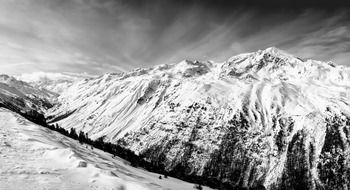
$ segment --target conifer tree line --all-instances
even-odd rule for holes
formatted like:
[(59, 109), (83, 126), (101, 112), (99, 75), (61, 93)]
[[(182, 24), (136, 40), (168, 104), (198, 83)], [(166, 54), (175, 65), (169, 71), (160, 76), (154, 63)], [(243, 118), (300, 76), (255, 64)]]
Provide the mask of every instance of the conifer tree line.
[[(166, 171), (164, 165), (158, 162), (151, 160), (146, 162), (145, 156), (141, 155), (136, 155), (134, 152), (119, 145), (104, 141), (104, 136), (99, 138), (95, 140), (90, 139), (87, 132), (86, 134), (81, 130), (78, 134), (74, 128), (70, 128), (70, 130), (67, 130), (61, 127), (57, 123), (54, 125), (45, 125), (50, 129), (58, 132), (66, 136), (79, 141), (82, 145), (84, 143), (96, 148), (112, 154), (113, 156), (117, 156), (126, 160), (129, 161), (131, 166), (136, 167), (140, 167), (152, 172), (163, 174), (165, 179), (166, 177), (171, 176), (196, 184), (193, 189), (202, 189), (202, 184), (213, 188), (226, 189), (230, 189), (233, 187), (229, 184), (223, 183), (217, 179), (211, 178), (207, 178), (203, 176), (187, 175), (184, 168), (178, 168), (170, 172)], [(161, 175), (158, 179), (162, 179)]]
[[(170, 171), (165, 170), (165, 167), (162, 162), (156, 161), (148, 158), (147, 155), (142, 155), (144, 154), (137, 155), (132, 151), (121, 146), (117, 144), (113, 144), (109, 142), (105, 142), (103, 137), (93, 140), (89, 138), (88, 134), (81, 131), (78, 134), (74, 128), (67, 130), (61, 127), (57, 124), (48, 124), (44, 115), (35, 111), (29, 111), (24, 113), (14, 107), (0, 103), (0, 108), (2, 107), (8, 109), (17, 113), (24, 117), (30, 121), (39, 125), (50, 129), (58, 132), (66, 136), (79, 141), (82, 144), (86, 144), (91, 145), (91, 148), (94, 147), (103, 151), (110, 153), (114, 156), (117, 156), (129, 162), (131, 166), (136, 167), (140, 167), (152, 172), (163, 174), (165, 179), (166, 177), (171, 176), (191, 183), (195, 183), (194, 189), (202, 189), (202, 185), (205, 185), (215, 189), (238, 189), (227, 182), (223, 182), (216, 178), (205, 175), (199, 176), (187, 173), (185, 167), (178, 166)], [(265, 188), (249, 188), (255, 190), (265, 189)], [(162, 177), (158, 178), (162, 180)]]
[(78, 134), (74, 128), (67, 130), (61, 127), (57, 124), (54, 125), (48, 125), (46, 126), (50, 129), (58, 132), (73, 139), (77, 140), (82, 144), (87, 144), (104, 151), (110, 153), (114, 155), (122, 158), (130, 162), (131, 165), (135, 167), (141, 167), (149, 169), (156, 172), (162, 171), (162, 169), (161, 168), (157, 168), (153, 166), (142, 158), (134, 153), (133, 151), (124, 148), (119, 145), (104, 141), (104, 137), (101, 137), (95, 140), (90, 139), (87, 133), (82, 132), (81, 130)]

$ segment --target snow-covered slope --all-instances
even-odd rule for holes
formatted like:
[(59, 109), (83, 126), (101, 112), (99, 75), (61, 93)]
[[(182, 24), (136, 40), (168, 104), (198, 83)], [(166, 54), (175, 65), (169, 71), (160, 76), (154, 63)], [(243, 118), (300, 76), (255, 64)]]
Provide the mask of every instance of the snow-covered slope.
[(187, 175), (201, 176), (205, 179), (226, 183), (234, 187), (242, 187), (276, 189), (314, 189), (318, 188), (339, 189), (350, 188), (350, 148), (350, 115), (350, 68), (313, 60), (303, 60), (275, 48), (269, 48), (265, 50), (235, 56), (223, 63), (190, 61), (186, 60), (174, 65), (162, 65), (147, 69), (139, 69), (129, 73), (119, 74), (107, 74), (97, 78), (78, 82), (62, 93), (59, 99), (60, 104), (53, 108), (50, 113), (51, 121), (57, 122), (61, 127), (86, 131), (92, 138), (104, 137), (104, 140), (123, 145), (166, 169), (179, 177)]
[(33, 115), (43, 114), (48, 108), (52, 107), (52, 104), (57, 97), (56, 94), (44, 89), (38, 89), (25, 82), (18, 80), (12, 76), (4, 75), (0, 75), (0, 107), (4, 107), (18, 113), (35, 116)]
[(158, 179), (159, 175), (135, 168), (131, 167), (127, 162), (119, 158), (112, 158), (112, 155), (80, 144), (76, 141), (41, 126), (36, 125), (28, 121), (19, 115), (0, 108), (0, 190), (33, 190), (56, 189), (64, 190), (68, 189), (81, 190), (124, 190), (169, 189), (193, 189), (193, 185), (173, 178), (162, 179)]
[(17, 79), (27, 82), (33, 86), (39, 89), (45, 90), (45, 89), (60, 95), (61, 92), (69, 87), (75, 82), (83, 79), (96, 77), (95, 76), (86, 74), (87, 73), (78, 74), (80, 73), (66, 73), (68, 72), (60, 73), (56, 73), (38, 72), (34, 72), (36, 73), (25, 74), (19, 75), (21, 76), (16, 76)]

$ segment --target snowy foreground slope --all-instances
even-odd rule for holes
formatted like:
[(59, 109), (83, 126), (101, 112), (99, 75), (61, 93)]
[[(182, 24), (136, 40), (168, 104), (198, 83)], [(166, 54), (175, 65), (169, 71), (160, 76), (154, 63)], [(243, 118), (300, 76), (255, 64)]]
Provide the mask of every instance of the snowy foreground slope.
[(236, 188), (277, 189), (350, 189), (350, 106), (350, 68), (313, 60), (303, 60), (275, 48), (269, 48), (257, 52), (237, 55), (222, 63), (190, 61), (186, 60), (174, 65), (162, 65), (147, 69), (139, 69), (129, 73), (119, 74), (107, 74), (95, 79), (87, 79), (73, 85), (58, 98), (60, 103), (50, 110), (49, 119), (66, 129), (73, 128), (87, 132), (93, 140), (103, 136), (105, 141), (120, 144), (162, 167), (173, 175), (184, 178), (194, 176), (202, 177), (204, 182), (223, 183)]
[(92, 150), (85, 145), (81, 145), (76, 141), (41, 126), (36, 125), (30, 122), (19, 115), (4, 109), (0, 109), (0, 190), (37, 190), (52, 189), (87, 190), (133, 190), (156, 189), (193, 189), (193, 185), (173, 178), (162, 179), (158, 179), (159, 175), (129, 166), (127, 162), (117, 157), (113, 159), (110, 154), (100, 151), (96, 149)]

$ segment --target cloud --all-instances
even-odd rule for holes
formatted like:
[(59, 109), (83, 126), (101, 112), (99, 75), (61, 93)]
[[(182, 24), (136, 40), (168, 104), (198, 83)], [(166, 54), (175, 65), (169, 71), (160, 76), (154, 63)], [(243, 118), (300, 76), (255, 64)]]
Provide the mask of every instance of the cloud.
[(2, 64), (1, 63), (0, 68), (8, 67), (19, 66), (27, 65), (31, 65), (34, 63), (13, 63), (11, 64)]
[[(86, 72), (96, 74), (101, 74), (107, 72), (128, 71), (137, 67), (147, 67), (164, 63), (173, 63), (185, 59), (193, 59), (223, 61), (235, 54), (240, 53), (254, 51), (272, 46), (276, 46), (298, 56), (324, 60), (332, 60), (340, 64), (349, 65), (350, 36), (349, 29), (350, 25), (349, 14), (344, 4), (340, 4), (337, 0), (332, 1), (332, 6), (327, 6), (325, 1), (313, 1), (306, 3), (299, 1), (283, 1), (267, 0), (262, 4), (255, 0), (243, 1), (215, 1), (206, 0), (178, 1), (156, 0), (146, 1), (106, 0), (102, 1), (94, 0), (31, 0), (24, 1), (16, 0), (5, 0), (0, 2), (0, 71), (10, 74), (17, 74), (40, 71), (51, 72)], [(13, 63), (31, 63), (27, 65), (17, 65)]]

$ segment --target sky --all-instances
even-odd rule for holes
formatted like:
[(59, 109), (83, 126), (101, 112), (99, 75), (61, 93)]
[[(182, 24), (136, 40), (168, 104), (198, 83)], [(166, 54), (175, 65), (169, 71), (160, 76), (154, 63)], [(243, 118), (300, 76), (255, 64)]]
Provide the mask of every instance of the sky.
[(236, 54), (255, 51), (269, 47), (274, 46), (302, 58), (310, 58), (325, 61), (332, 61), (338, 64), (350, 66), (350, 6), (341, 0), (292, 0), (240, 0), (236, 1), (210, 0), (77, 0), (0, 0), (0, 73), (15, 75), (36, 72), (67, 72), (87, 73), (96, 75), (111, 72), (128, 71), (141, 67), (150, 67), (155, 65), (177, 63), (184, 59), (209, 60), (221, 62)]

